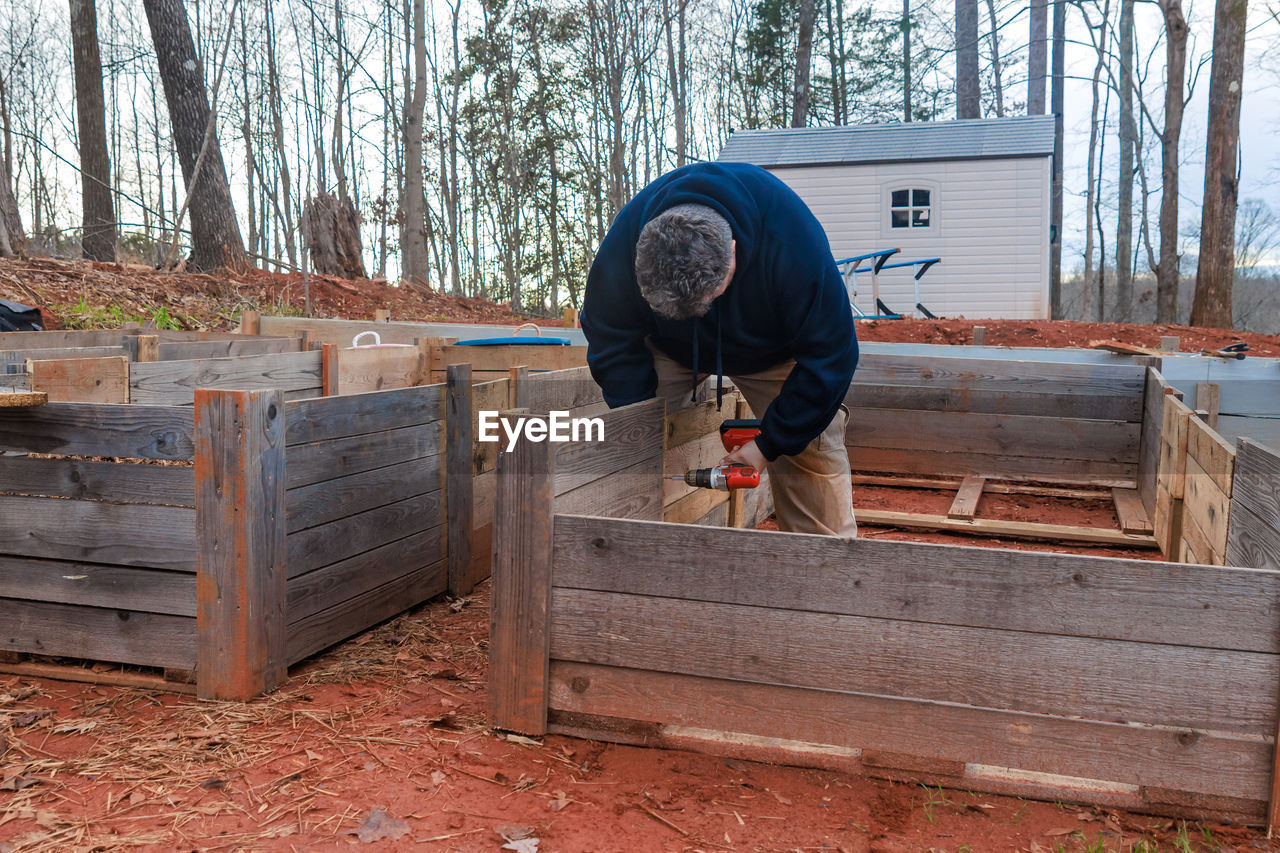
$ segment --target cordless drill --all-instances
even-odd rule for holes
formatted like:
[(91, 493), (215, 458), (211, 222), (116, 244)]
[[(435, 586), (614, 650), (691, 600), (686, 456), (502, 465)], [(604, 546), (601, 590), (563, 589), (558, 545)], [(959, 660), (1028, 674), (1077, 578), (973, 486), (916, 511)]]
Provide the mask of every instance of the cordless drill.
[[(725, 491), (758, 487), (760, 480), (760, 472), (752, 466), (739, 463), (730, 463), (709, 468), (693, 469), (682, 475), (674, 475), (668, 478), (682, 480), (690, 486)], [(760, 432), (759, 420), (752, 419), (730, 419), (722, 422), (720, 426), (721, 439), (726, 452), (733, 452), (756, 438)]]

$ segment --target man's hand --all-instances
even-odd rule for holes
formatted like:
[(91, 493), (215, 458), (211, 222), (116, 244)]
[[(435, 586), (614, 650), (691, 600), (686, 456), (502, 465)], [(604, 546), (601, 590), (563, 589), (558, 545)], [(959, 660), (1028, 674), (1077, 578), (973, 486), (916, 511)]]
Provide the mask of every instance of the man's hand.
[(765, 471), (767, 461), (754, 440), (727, 454), (721, 461), (721, 465), (735, 463), (750, 465), (760, 471)]

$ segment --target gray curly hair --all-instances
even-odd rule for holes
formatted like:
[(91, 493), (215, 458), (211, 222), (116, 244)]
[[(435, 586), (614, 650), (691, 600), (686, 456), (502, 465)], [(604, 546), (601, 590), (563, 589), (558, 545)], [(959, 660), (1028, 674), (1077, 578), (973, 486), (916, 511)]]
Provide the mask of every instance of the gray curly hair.
[(671, 320), (702, 316), (708, 311), (713, 295), (724, 282), (732, 262), (732, 230), (726, 219), (710, 207), (696, 204), (683, 204), (666, 210), (645, 225), (637, 242), (635, 272), (641, 294), (656, 313)]

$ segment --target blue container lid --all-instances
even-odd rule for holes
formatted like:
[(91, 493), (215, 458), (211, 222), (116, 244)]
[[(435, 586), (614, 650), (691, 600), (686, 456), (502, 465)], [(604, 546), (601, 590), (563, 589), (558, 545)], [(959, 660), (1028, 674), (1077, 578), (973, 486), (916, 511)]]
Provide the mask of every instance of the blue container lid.
[(555, 337), (543, 337), (521, 336), (510, 336), (461, 340), (457, 342), (456, 346), (491, 346), (514, 345), (524, 346), (528, 345), (539, 346), (567, 346), (571, 345), (570, 339)]

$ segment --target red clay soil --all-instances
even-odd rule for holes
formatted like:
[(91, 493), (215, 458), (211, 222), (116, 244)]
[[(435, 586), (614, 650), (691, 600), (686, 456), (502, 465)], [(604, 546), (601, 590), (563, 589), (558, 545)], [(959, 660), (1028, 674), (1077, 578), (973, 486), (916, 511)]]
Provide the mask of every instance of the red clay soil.
[(510, 838), (518, 851), (845, 851), (849, 853), (1130, 851), (1143, 839), (1147, 852), (1274, 849), (1255, 831), (1213, 824), (1188, 824), (1118, 812), (935, 789), (844, 774), (740, 761), (686, 752), (616, 746), (556, 736), (534, 741), (495, 733), (484, 726), (488, 584), (462, 606), (437, 600), (296, 667), (287, 684), (271, 696), (243, 705), (128, 689), (0, 675), (0, 851), (143, 850), (330, 850), (334, 849), (496, 851)]
[(1060, 348), (1065, 347), (1087, 347), (1095, 341), (1115, 341), (1158, 349), (1161, 336), (1177, 336), (1180, 340), (1179, 349), (1183, 352), (1199, 352), (1204, 349), (1214, 350), (1236, 342), (1249, 343), (1249, 356), (1280, 357), (1280, 336), (1177, 325), (1153, 325), (1043, 321), (945, 319), (935, 320), (906, 318), (901, 320), (875, 320), (857, 321), (858, 339), (865, 341), (904, 342), (953, 345), (973, 344), (973, 326), (985, 326), (985, 344), (991, 346)]

